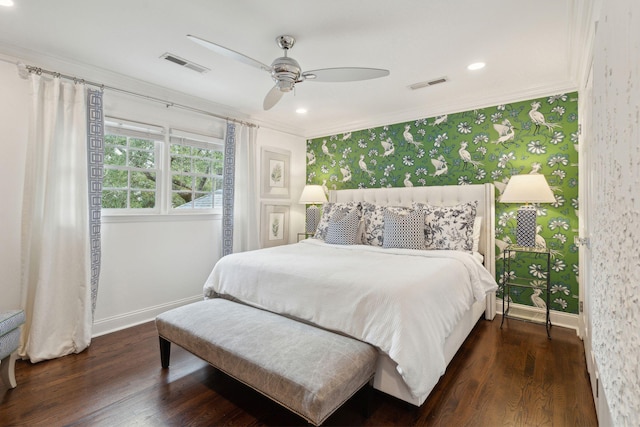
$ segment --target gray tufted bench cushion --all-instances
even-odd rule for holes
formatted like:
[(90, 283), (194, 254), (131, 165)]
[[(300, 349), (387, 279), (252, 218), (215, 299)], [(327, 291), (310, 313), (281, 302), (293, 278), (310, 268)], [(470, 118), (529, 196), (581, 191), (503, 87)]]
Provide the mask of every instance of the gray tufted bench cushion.
[(19, 327), (25, 322), (25, 314), (23, 310), (14, 310), (0, 313), (0, 377), (5, 384), (10, 388), (16, 388), (16, 383), (14, 370), (16, 355), (16, 351), (19, 345), (20, 335)]
[(160, 340), (162, 367), (168, 367), (170, 343), (175, 343), (229, 375), (246, 384), (314, 424), (319, 425), (348, 399), (371, 380), (374, 374), (378, 352), (374, 347), (360, 341), (330, 332), (269, 312), (219, 298), (186, 305), (163, 313), (155, 318)]

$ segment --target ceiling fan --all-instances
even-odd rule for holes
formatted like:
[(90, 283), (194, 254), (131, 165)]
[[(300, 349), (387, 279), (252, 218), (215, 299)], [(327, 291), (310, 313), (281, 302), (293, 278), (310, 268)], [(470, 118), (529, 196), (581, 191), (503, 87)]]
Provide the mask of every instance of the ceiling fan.
[(300, 83), (306, 80), (324, 82), (341, 82), (358, 81), (379, 78), (389, 75), (389, 71), (384, 69), (352, 67), (332, 68), (319, 69), (303, 72), (298, 62), (294, 59), (288, 56), (288, 50), (292, 48), (295, 43), (295, 38), (288, 35), (282, 35), (276, 38), (277, 45), (284, 50), (284, 56), (276, 58), (270, 66), (233, 50), (203, 39), (193, 35), (186, 35), (189, 39), (217, 53), (269, 72), (275, 82), (275, 86), (267, 93), (263, 103), (264, 110), (269, 110), (281, 99), (284, 93), (292, 91), (296, 83)]

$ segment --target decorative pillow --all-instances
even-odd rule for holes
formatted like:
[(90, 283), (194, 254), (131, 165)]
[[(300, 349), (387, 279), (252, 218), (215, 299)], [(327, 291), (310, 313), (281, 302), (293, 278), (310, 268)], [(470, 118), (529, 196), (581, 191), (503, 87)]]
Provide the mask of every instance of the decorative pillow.
[(384, 229), (383, 248), (425, 249), (424, 228), (424, 213), (421, 209), (413, 210), (404, 215), (397, 213), (390, 209), (385, 209), (384, 214)]
[(345, 203), (324, 203), (322, 209), (322, 215), (315, 233), (314, 238), (316, 238), (324, 241), (326, 237), (328, 231), (329, 221), (332, 216), (337, 213), (341, 213), (345, 214), (345, 215), (358, 206), (358, 202), (349, 202)]
[(377, 205), (367, 202), (361, 202), (364, 223), (364, 234), (362, 243), (366, 245), (377, 246), (383, 246), (384, 224), (384, 213), (386, 209), (398, 214), (407, 214), (413, 209), (404, 207), (393, 207)]
[(477, 208), (477, 203), (476, 201), (453, 206), (434, 206), (426, 204), (414, 203), (413, 205), (415, 209), (423, 208), (425, 215), (425, 245), (427, 249), (458, 250), (463, 251), (472, 252), (473, 248), (473, 231)]
[(330, 244), (349, 245), (357, 244), (356, 243), (359, 236), (360, 214), (360, 209), (354, 209), (347, 214), (339, 212), (331, 217), (329, 224), (325, 242)]

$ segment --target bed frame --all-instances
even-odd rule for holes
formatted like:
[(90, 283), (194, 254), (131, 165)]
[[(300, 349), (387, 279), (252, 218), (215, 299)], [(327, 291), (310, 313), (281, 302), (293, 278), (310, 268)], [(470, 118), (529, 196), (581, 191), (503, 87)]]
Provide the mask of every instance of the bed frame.
[[(478, 200), (477, 216), (482, 216), (482, 225), (479, 252), (483, 255), (485, 267), (495, 278), (495, 189), (492, 183), (474, 185), (413, 187), (368, 189), (330, 190), (329, 201), (334, 202), (364, 201), (380, 205), (409, 207), (414, 202), (426, 202), (433, 205), (449, 206)], [(447, 366), (484, 312), (486, 320), (492, 320), (496, 315), (495, 292), (487, 294), (485, 301), (476, 302), (465, 314), (446, 340), (444, 350)], [(381, 353), (378, 359), (376, 374), (374, 378), (374, 388), (413, 404), (419, 406), (425, 401), (427, 396), (415, 397), (410, 392), (396, 369), (396, 364), (388, 356)]]

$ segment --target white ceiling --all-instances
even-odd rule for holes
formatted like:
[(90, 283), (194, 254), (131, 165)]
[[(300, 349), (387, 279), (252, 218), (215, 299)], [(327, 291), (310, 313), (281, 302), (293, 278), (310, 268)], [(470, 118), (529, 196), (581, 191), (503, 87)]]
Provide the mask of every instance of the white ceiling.
[[(323, 1), (295, 0), (172, 1), (164, 0), (59, 1), (15, 0), (12, 8), (0, 8), (0, 53), (23, 53), (25, 58), (58, 58), (66, 61), (116, 73), (210, 101), (208, 108), (263, 125), (308, 137), (379, 125), (490, 105), (575, 89), (577, 76), (586, 54), (582, 41), (588, 1), (574, 0), (457, 0), (327, 0)], [(276, 35), (292, 34), (298, 41), (289, 53), (305, 70), (336, 67), (370, 67), (390, 69), (389, 77), (360, 82), (340, 83), (301, 82), (270, 111), (262, 111), (262, 100), (273, 84), (269, 74), (205, 49), (184, 37), (191, 33), (268, 64), (282, 53), (275, 43)], [(159, 58), (166, 51), (209, 68), (210, 72), (199, 74)], [(411, 84), (447, 76), (448, 83), (417, 90), (407, 88)], [(465, 67), (476, 60), (488, 63), (483, 70), (472, 72)], [(297, 107), (309, 109), (305, 116), (294, 113)], [(148, 91), (149, 85), (139, 85), (142, 92)], [(170, 102), (173, 91), (164, 91)]]

